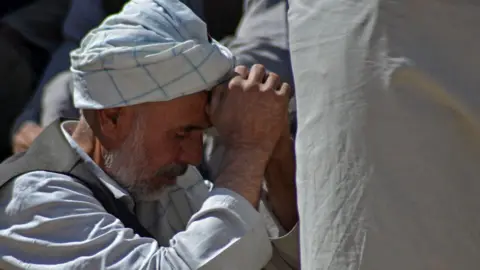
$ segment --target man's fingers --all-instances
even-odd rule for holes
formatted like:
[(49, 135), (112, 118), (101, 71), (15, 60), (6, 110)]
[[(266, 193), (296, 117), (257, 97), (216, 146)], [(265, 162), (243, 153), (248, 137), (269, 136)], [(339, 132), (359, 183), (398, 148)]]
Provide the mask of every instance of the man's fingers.
[(269, 73), (265, 82), (262, 86), (260, 91), (277, 90), (281, 87), (281, 81), (279, 76), (275, 73)]
[(278, 91), (275, 91), (276, 94), (280, 96), (285, 96), (289, 97), (291, 92), (291, 88), (289, 84), (287, 83), (283, 83)]
[(244, 80), (239, 76), (235, 76), (237, 77), (232, 78), (229, 83), (228, 86), (229, 89), (241, 88), (243, 86)]
[(16, 153), (24, 151), (28, 149), (33, 142), (39, 135), (43, 130), (44, 129), (35, 123), (26, 122), (28, 123), (23, 124), (21, 128), (19, 130), (14, 136), (13, 141), (13, 151)]
[(234, 70), (235, 72), (235, 76), (227, 81), (213, 88), (210, 94), (209, 104), (206, 108), (207, 115), (211, 115), (213, 111), (215, 111), (217, 107), (222, 101), (228, 89), (242, 88), (244, 79), (245, 81), (248, 77), (248, 68), (244, 66), (236, 66)]
[(27, 143), (31, 144), (39, 135), (42, 131), (43, 129), (40, 127), (32, 127), (31, 129), (26, 132), (25, 133), (25, 138), (27, 142)]
[(249, 72), (247, 67), (245, 66), (238, 66), (236, 67), (235, 68), (235, 72), (242, 78), (246, 80), (248, 77)]
[(16, 153), (24, 151), (28, 148), (30, 144), (28, 143), (24, 137), (19, 134), (18, 134), (14, 136), (13, 143), (13, 152)]
[(26, 150), (28, 149), (24, 146), (14, 145), (13, 149), (13, 153), (17, 154), (16, 153), (27, 151)]
[(248, 79), (249, 82), (255, 82), (262, 83), (266, 72), (264, 66), (259, 64), (256, 64), (252, 66), (252, 67), (249, 74)]

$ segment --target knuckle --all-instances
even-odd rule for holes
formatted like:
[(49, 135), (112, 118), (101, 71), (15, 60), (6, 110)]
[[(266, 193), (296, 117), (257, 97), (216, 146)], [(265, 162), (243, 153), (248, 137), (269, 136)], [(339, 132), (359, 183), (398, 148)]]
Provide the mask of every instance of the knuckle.
[(272, 74), (269, 74), (268, 82), (269, 80), (272, 86), (273, 87), (277, 87), (280, 81), (280, 77), (276, 74), (274, 73), (270, 73)]
[(248, 68), (246, 66), (240, 65), (235, 67), (235, 71), (239, 73), (243, 73), (248, 71)]
[(260, 70), (265, 70), (265, 67), (261, 64), (255, 64), (254, 63), (253, 68)]
[(277, 73), (271, 72), (270, 71), (268, 76), (274, 78), (272, 79), (279, 80), (280, 78), (280, 77)]
[(248, 91), (252, 91), (261, 90), (261, 88), (260, 88), (258, 83), (256, 83), (246, 82), (245, 85), (245, 90)]
[(271, 87), (267, 85), (263, 84), (259, 86), (259, 90), (262, 92), (266, 92), (272, 90), (272, 87)]
[(278, 91), (275, 91), (275, 93), (277, 96), (284, 97), (286, 96), (286, 91), (283, 89), (282, 89)]
[(281, 87), (278, 91), (275, 91), (275, 93), (279, 96), (283, 96), (288, 97), (290, 92), (290, 87), (287, 83), (283, 83)]
[(243, 82), (243, 79), (239, 76), (237, 76), (230, 80), (228, 87), (229, 85), (229, 88), (238, 88), (242, 86)]
[(239, 65), (234, 68), (236, 69), (246, 69), (248, 68), (244, 65)]
[(247, 78), (249, 73), (249, 71), (247, 67), (245, 66), (237, 66), (234, 71), (239, 75), (243, 78)]

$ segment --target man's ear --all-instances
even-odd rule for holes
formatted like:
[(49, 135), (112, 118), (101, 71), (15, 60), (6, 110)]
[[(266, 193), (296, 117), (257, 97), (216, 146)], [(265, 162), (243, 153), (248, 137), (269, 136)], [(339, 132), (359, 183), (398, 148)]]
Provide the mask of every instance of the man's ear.
[(131, 112), (126, 108), (111, 108), (109, 109), (103, 109), (98, 111), (97, 116), (98, 125), (101, 132), (102, 136), (112, 142), (116, 142), (121, 143), (128, 134), (130, 130), (131, 124), (133, 120), (133, 116)]

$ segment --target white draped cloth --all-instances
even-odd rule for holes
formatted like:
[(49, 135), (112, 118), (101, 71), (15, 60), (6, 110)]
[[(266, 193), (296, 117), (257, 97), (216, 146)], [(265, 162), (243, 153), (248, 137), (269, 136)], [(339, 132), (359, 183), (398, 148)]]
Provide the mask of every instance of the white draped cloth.
[(480, 264), (480, 180), (480, 97), (478, 89), (480, 82), (480, 60), (477, 52), (480, 45), (478, 30), (480, 23), (480, 5), (474, 1), (432, 0), (381, 1), (377, 0), (291, 0), (289, 15), (291, 56), (295, 81), (298, 115), (298, 131), (296, 147), (298, 166), (297, 177), (301, 232), (302, 269), (363, 270), (463, 270), (478, 269)]

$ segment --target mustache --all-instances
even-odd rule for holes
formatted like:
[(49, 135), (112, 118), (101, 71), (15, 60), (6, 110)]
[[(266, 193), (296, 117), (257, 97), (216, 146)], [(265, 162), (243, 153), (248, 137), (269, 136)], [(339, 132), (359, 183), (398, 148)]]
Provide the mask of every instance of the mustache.
[(185, 174), (188, 168), (188, 165), (184, 164), (172, 164), (161, 167), (159, 170), (158, 169), (155, 175), (158, 176), (168, 178), (174, 178), (182, 175)]

